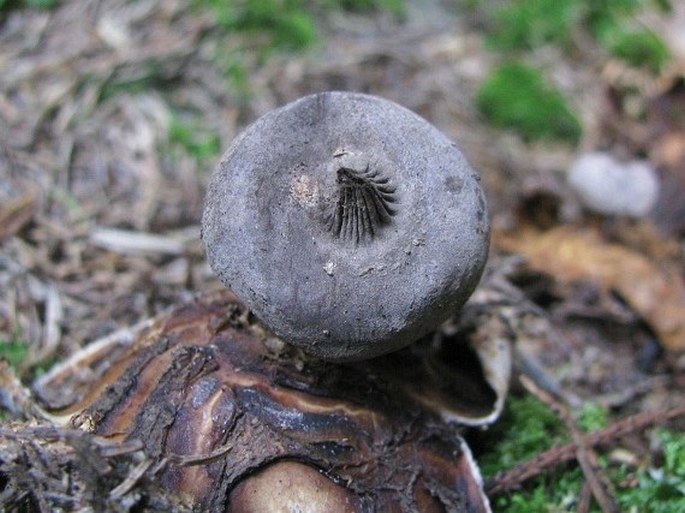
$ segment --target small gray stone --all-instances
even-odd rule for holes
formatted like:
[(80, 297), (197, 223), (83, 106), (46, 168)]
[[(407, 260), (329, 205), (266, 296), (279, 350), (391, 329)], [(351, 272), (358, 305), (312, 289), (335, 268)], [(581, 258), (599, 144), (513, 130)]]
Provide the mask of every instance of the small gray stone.
[(568, 182), (578, 194), (584, 206), (595, 212), (607, 215), (623, 215), (635, 217), (642, 217), (648, 214), (653, 207), (657, 200), (659, 191), (659, 181), (655, 170), (647, 162), (634, 160), (625, 162), (620, 162), (608, 153), (596, 152), (581, 155), (568, 170)]
[(328, 92), (307, 96), (263, 116), (244, 131), (223, 156), (210, 181), (203, 218), (203, 237), (210, 265), (222, 281), (276, 334), (316, 356), (336, 361), (369, 358), (398, 349), (414, 341), (457, 312), (477, 285), (487, 258), (489, 235), (488, 213), (479, 179), (454, 143), (419, 116), (387, 100), (356, 93)]

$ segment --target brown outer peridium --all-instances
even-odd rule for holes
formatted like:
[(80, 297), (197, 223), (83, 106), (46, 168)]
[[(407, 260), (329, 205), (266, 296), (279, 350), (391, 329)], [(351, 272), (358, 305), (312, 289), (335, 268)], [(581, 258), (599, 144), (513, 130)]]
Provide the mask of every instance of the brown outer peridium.
[(142, 440), (147, 457), (161, 465), (153, 479), (201, 511), (223, 511), (236, 500), (230, 511), (260, 511), (236, 506), (245, 501), (246, 490), (258, 489), (285, 468), (301, 470), (288, 478), (295, 480), (318, 476), (311, 488), (325, 500), (343, 500), (352, 511), (424, 512), (441, 511), (487, 512), (490, 508), (482, 491), (479, 473), (455, 425), (445, 422), (436, 411), (423, 405), (406, 392), (406, 379), (398, 375), (394, 358), (408, 358), (401, 353), (372, 361), (346, 365), (321, 362), (289, 347), (249, 321), (249, 315), (228, 291), (192, 302), (163, 317), (143, 333), (91, 389), (99, 391), (61, 412), (75, 426), (115, 440)]

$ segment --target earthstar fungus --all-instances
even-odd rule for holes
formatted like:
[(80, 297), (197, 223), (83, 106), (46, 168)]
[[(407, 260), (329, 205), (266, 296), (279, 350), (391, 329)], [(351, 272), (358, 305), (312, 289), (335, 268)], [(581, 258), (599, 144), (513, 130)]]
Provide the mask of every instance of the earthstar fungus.
[[(460, 424), (489, 425), (501, 410), (501, 398), (507, 391), (497, 385), (508, 381), (508, 365), (499, 365), (497, 374), (483, 364), (508, 360), (507, 326), (498, 327), (502, 316), (486, 314), (492, 307), (480, 288), (463, 309), (458, 332), (436, 331), (436, 340), (427, 339), (380, 358), (340, 364), (314, 358), (268, 334), (228, 289), (203, 295), (164, 314), (133, 333), (125, 333), (88, 347), (38, 380), (33, 389), (57, 423), (87, 431), (109, 444), (140, 445), (147, 471), (123, 499), (146, 511), (260, 513), (295, 511), (321, 512), (491, 513), (478, 469), (460, 433)], [(93, 456), (79, 448), (68, 466), (61, 455), (57, 482), (67, 481), (84, 487), (78, 509), (92, 509), (94, 497), (102, 499), (95, 511), (120, 510), (103, 506), (109, 488), (124, 478), (80, 478), (82, 471), (91, 472)], [(44, 484), (27, 491), (21, 473), (2, 474), (10, 465), (26, 466), (37, 458), (43, 466), (47, 453), (31, 451), (26, 460), (10, 451), (0, 458), (0, 477), (10, 476), (4, 490), (42, 494)], [(470, 346), (473, 357), (465, 356)]]
[[(478, 179), (454, 145), (424, 120), (391, 102), (360, 94), (325, 93), (304, 98), (262, 117), (239, 137), (223, 158), (211, 181), (202, 224), (210, 263), (229, 289), (200, 295), (136, 329), (91, 344), (37, 380), (33, 389), (54, 423), (87, 431), (108, 443), (140, 447), (140, 463), (123, 479), (91, 479), (91, 455), (75, 450), (70, 465), (60, 464), (57, 482), (75, 483), (82, 497), (74, 506), (106, 511), (105, 501), (124, 503), (148, 511), (270, 513), (277, 511), (433, 513), (491, 513), (479, 471), (460, 432), (460, 426), (487, 426), (499, 416), (507, 392), (511, 365), (511, 326), (498, 309), (507, 303), (490, 271), (465, 305), (481, 275), (488, 246), (488, 220)], [(0, 478), (25, 501), (23, 475), (30, 474), (31, 460), (18, 455), (9, 461), (0, 457)], [(110, 494), (93, 491), (93, 483), (121, 483)], [(28, 470), (13, 474), (2, 473), (5, 467), (17, 464)], [(281, 339), (266, 330), (251, 311)], [(42, 494), (42, 483), (29, 493)], [(67, 480), (63, 468), (73, 471)]]
[(419, 116), (392, 102), (360, 93), (326, 92), (302, 98), (258, 119), (236, 139), (218, 164), (209, 185), (202, 223), (204, 240), (210, 265), (222, 281), (277, 335), (317, 357), (335, 361), (360, 360), (395, 351), (420, 338), (460, 309), (479, 281), (487, 257), (489, 228), (485, 202), (478, 178), (456, 146), (447, 137)]

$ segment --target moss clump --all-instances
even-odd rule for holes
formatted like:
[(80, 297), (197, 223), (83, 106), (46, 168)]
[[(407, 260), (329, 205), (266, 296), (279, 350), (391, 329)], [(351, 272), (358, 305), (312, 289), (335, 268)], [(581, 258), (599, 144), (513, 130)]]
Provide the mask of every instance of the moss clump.
[(476, 103), (479, 110), (489, 122), (498, 127), (515, 130), (527, 141), (543, 139), (563, 140), (575, 144), (581, 137), (581, 125), (568, 108), (562, 95), (557, 91), (544, 83), (540, 72), (523, 64), (517, 63), (507, 63), (493, 70), (477, 92)]
[(578, 424), (580, 428), (587, 432), (597, 431), (605, 428), (608, 426), (609, 422), (608, 414), (606, 409), (599, 405), (594, 403), (585, 403), (581, 409), (578, 420)]
[(0, 0), (0, 12), (13, 9), (25, 8), (49, 10), (57, 6), (59, 0)]
[(569, 439), (565, 436), (562, 423), (545, 405), (530, 396), (518, 397), (514, 396), (509, 398), (501, 419), (494, 425), (487, 439), (496, 440), (494, 447), (479, 458), (481, 469), (485, 475), (494, 475), (498, 472), (505, 470), (520, 462), (527, 460), (558, 443), (565, 443)]
[(609, 35), (605, 37), (605, 44), (613, 55), (634, 67), (638, 67), (646, 69), (654, 73), (658, 73), (663, 69), (670, 59), (670, 55), (665, 43), (652, 32), (647, 30), (633, 30), (629, 31), (619, 30), (615, 30)]
[(529, 50), (545, 44), (553, 44), (566, 47), (570, 41), (571, 28), (578, 21), (579, 11), (579, 3), (575, 0), (520, 0), (505, 3), (491, 12), (487, 41), (492, 48), (505, 51), (514, 50)]
[(247, 0), (243, 2), (226, 2), (222, 0), (195, 0), (195, 6), (201, 10), (210, 10), (214, 14), (217, 24), (225, 30), (246, 33), (262, 33), (268, 36), (267, 46), (273, 49), (284, 50), (300, 50), (312, 45), (318, 39), (318, 33), (312, 18), (305, 9), (305, 0)]
[(670, 58), (666, 45), (654, 32), (644, 29), (636, 17), (643, 11), (671, 12), (672, 8), (670, 0), (515, 0), (502, 3), (494, 7), (484, 2), (474, 2), (473, 8), (480, 6), (487, 30), (486, 40), (492, 48), (505, 52), (517, 52), (530, 50), (545, 45), (556, 46), (572, 54), (575, 50), (573, 42), (574, 34), (585, 34), (607, 50), (614, 56), (632, 66), (647, 69), (655, 73), (661, 71)]
[[(630, 513), (666, 513), (685, 511), (685, 435), (681, 432), (658, 430), (657, 435), (661, 445), (661, 454), (657, 461), (645, 467), (631, 468), (621, 465), (613, 465), (600, 454), (600, 462), (616, 490), (616, 498), (621, 510)], [(492, 427), (479, 460), (485, 478), (492, 477), (530, 459), (551, 448), (571, 442), (562, 423), (545, 405), (530, 396), (510, 398), (500, 421)], [(526, 483), (523, 489), (496, 497), (493, 502), (494, 509), (500, 513), (545, 513), (567, 511), (575, 511), (584, 480), (583, 473), (577, 465), (568, 465), (542, 474)], [(589, 432), (607, 427), (609, 423), (607, 411), (598, 405), (586, 404), (579, 413), (578, 422), (582, 429)], [(596, 503), (591, 509), (591, 513), (601, 513)]]
[(8, 362), (10, 366), (17, 368), (25, 362), (28, 356), (29, 347), (25, 341), (17, 337), (13, 337), (8, 341), (0, 340), (0, 358)]
[(317, 2), (310, 0), (247, 0), (240, 2), (227, 2), (223, 0), (195, 0), (196, 7), (200, 9), (208, 9), (212, 11), (219, 26), (229, 31), (257, 34), (266, 41), (261, 51), (267, 54), (273, 51), (297, 51), (307, 49), (319, 41), (318, 17), (323, 17), (326, 12), (337, 10), (357, 12), (379, 12), (384, 11), (401, 18), (405, 13), (404, 0), (325, 0)]
[(186, 153), (194, 158), (201, 164), (206, 164), (214, 160), (221, 150), (220, 138), (208, 128), (202, 125), (199, 120), (183, 117), (175, 113), (171, 121), (169, 128), (169, 138), (170, 142), (183, 148)]
[(619, 502), (624, 511), (651, 513), (668, 513), (685, 511), (685, 433), (665, 430), (660, 430), (658, 434), (663, 450), (663, 464), (660, 468), (640, 469), (636, 474), (638, 485), (624, 491), (618, 496)]

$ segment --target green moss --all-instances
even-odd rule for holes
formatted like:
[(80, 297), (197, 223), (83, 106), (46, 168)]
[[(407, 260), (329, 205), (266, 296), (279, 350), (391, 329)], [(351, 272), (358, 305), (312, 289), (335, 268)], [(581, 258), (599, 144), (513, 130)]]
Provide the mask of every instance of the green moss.
[(24, 0), (24, 2), (27, 6), (31, 8), (42, 9), (50, 9), (57, 6), (59, 0)]
[(60, 0), (0, 0), (0, 11), (23, 8), (42, 9), (48, 10), (57, 6)]
[(305, 0), (246, 0), (242, 2), (227, 2), (223, 0), (196, 0), (195, 5), (202, 9), (208, 9), (212, 11), (219, 26), (228, 31), (257, 34), (263, 35), (269, 41), (264, 44), (262, 51), (267, 53), (274, 50), (301, 50), (312, 46), (318, 39), (319, 35), (313, 15), (308, 12)]
[(15, 336), (8, 340), (0, 340), (0, 358), (6, 360), (12, 367), (16, 368), (22, 365), (25, 361), (28, 355), (29, 348), (26, 342), (19, 337)]
[(493, 450), (488, 450), (478, 459), (484, 475), (494, 475), (498, 472), (509, 468), (520, 462), (528, 460), (557, 443), (563, 443), (567, 441), (562, 424), (549, 408), (530, 396), (510, 398), (501, 419), (494, 425), (489, 434), (488, 439), (497, 440)]
[(662, 444), (663, 452), (663, 465), (657, 468), (641, 469), (633, 473), (629, 473), (623, 469), (616, 471), (616, 479), (631, 482), (637, 482), (637, 486), (626, 488), (619, 491), (618, 500), (623, 511), (645, 513), (669, 513), (685, 511), (685, 433), (666, 430), (659, 430), (658, 436)]
[(502, 50), (519, 50), (535, 48), (545, 44), (556, 44), (564, 46), (569, 42), (571, 28), (579, 16), (579, 3), (575, 0), (522, 0), (506, 3), (492, 12), (491, 19), (491, 27), (487, 40), (491, 47)]
[(477, 92), (476, 103), (479, 110), (489, 122), (498, 127), (515, 130), (527, 141), (546, 139), (564, 140), (576, 144), (581, 136), (581, 125), (568, 108), (562, 95), (544, 82), (540, 72), (521, 63), (509, 63), (494, 69)]
[[(543, 476), (534, 480), (533, 484), (526, 490), (499, 497), (495, 501), (495, 510), (499, 513), (552, 513), (574, 511), (583, 481), (582, 471), (578, 468), (565, 472), (548, 472)], [(595, 513), (594, 509), (590, 511)]]
[(587, 403), (582, 406), (578, 420), (580, 428), (587, 432), (590, 432), (600, 430), (608, 426), (609, 420), (606, 409), (599, 405), (594, 403)]
[[(553, 447), (569, 442), (564, 426), (547, 407), (530, 396), (522, 397), (513, 397), (509, 400), (502, 417), (488, 435), (491, 445), (486, 444), (484, 452), (479, 458), (480, 466), (486, 479), (526, 461)], [(629, 513), (669, 513), (685, 511), (685, 434), (673, 431), (661, 430), (657, 432), (663, 448), (663, 461), (658, 468), (627, 469), (623, 466), (612, 466), (600, 454), (600, 462), (616, 489), (616, 498), (622, 511)], [(550, 513), (575, 511), (585, 477), (577, 464), (570, 464), (544, 473), (526, 483), (522, 490), (496, 497), (493, 501), (494, 510), (500, 513)], [(587, 404), (581, 409), (578, 419), (580, 427), (588, 431), (604, 428), (610, 424), (606, 410), (597, 405)], [(590, 511), (594, 513), (601, 513), (596, 503)]]
[(218, 28), (228, 33), (247, 35), (247, 39), (238, 44), (245, 47), (217, 48), (214, 60), (225, 76), (232, 90), (242, 96), (250, 96), (250, 90), (245, 55), (256, 58), (258, 63), (265, 63), (274, 53), (307, 51), (318, 44), (321, 38), (319, 26), (331, 12), (353, 12), (363, 14), (387, 12), (399, 19), (405, 15), (405, 0), (244, 0), (240, 2), (227, 2), (223, 0), (193, 0), (193, 6), (199, 11), (208, 11), (212, 13)]
[[(578, 40), (594, 42), (599, 51), (602, 47), (612, 55), (634, 67), (638, 67), (657, 73), (664, 69), (670, 58), (666, 45), (656, 34), (641, 27), (636, 20), (639, 13), (648, 10), (666, 12), (671, 10), (671, 0), (515, 0), (495, 3), (473, 0), (464, 0), (465, 6), (474, 10), (486, 29), (486, 41), (489, 47), (502, 53), (508, 62), (520, 58), (523, 53), (545, 45), (555, 46), (573, 57), (579, 50), (575, 44)], [(517, 131), (525, 140), (554, 139), (577, 143), (581, 135), (581, 126), (559, 93), (546, 85), (538, 71), (514, 62), (497, 68), (483, 84), (477, 95), (477, 106), (486, 119), (496, 126)]]
[(612, 31), (610, 36), (606, 36), (606, 44), (611, 53), (616, 57), (635, 67), (644, 68), (654, 73), (661, 71), (670, 59), (670, 55), (668, 49), (663, 41), (655, 34), (648, 30), (633, 30), (625, 31), (621, 29), (617, 29)]
[(249, 85), (247, 68), (239, 55), (229, 54), (223, 61), (221, 66), (227, 79), (233, 90), (241, 94), (247, 94), (249, 91)]
[[(491, 477), (516, 465), (529, 460), (554, 446), (568, 443), (569, 439), (562, 423), (548, 407), (531, 396), (515, 397), (509, 399), (502, 417), (493, 427), (488, 439), (497, 440), (493, 447), (486, 449), (486, 453), (479, 457), (479, 463), (485, 477)], [(567, 472), (548, 472), (533, 481), (524, 491), (512, 493), (495, 498), (493, 510), (504, 513), (546, 513), (566, 510), (553, 507), (573, 500), (581, 482), (580, 471), (575, 470)]]
[(259, 32), (270, 37), (269, 48), (277, 50), (301, 50), (311, 46), (318, 40), (319, 35), (313, 18), (306, 10), (304, 0), (249, 0), (238, 3), (219, 1), (213, 1), (214, 12), (218, 14), (217, 19), (226, 29), (244, 32)]
[(111, 80), (104, 83), (100, 90), (99, 101), (103, 102), (122, 94), (136, 95), (151, 90), (163, 90), (169, 87), (169, 82), (157, 73), (158, 64), (154, 63), (150, 63), (146, 68), (146, 73), (135, 78), (123, 80)]
[(660, 430), (659, 435), (664, 447), (664, 467), (666, 472), (679, 479), (681, 482), (679, 486), (681, 493), (685, 494), (685, 434), (672, 432), (667, 430)]
[(487, 33), (486, 40), (492, 48), (506, 52), (520, 52), (551, 44), (571, 52), (574, 34), (585, 34), (606, 48), (614, 56), (633, 66), (645, 68), (655, 73), (661, 71), (670, 58), (666, 45), (656, 34), (641, 27), (635, 18), (640, 11), (650, 10), (666, 13), (671, 10), (670, 0), (516, 0), (499, 4), (494, 8), (487, 2), (476, 3), (476, 8), (484, 16)]
[(359, 13), (388, 12), (398, 18), (403, 18), (406, 14), (406, 8), (403, 0), (325, 0), (324, 3), (329, 9), (341, 9), (345, 11)]
[(320, 35), (317, 26), (320, 19), (328, 12), (338, 10), (362, 13), (388, 12), (400, 18), (405, 13), (404, 0), (246, 0), (239, 2), (227, 2), (223, 0), (195, 0), (194, 5), (199, 9), (212, 11), (219, 26), (228, 31), (255, 34), (266, 39), (261, 48), (261, 52), (268, 55), (271, 51), (300, 51), (309, 48), (319, 41)]
[(601, 38), (603, 33), (607, 30), (611, 30), (632, 16), (640, 9), (646, 7), (649, 2), (644, 0), (583, 0), (583, 14), (582, 21), (584, 25), (594, 37)]
[(199, 122), (191, 118), (184, 118), (177, 114), (172, 117), (169, 129), (169, 139), (171, 143), (180, 146), (187, 153), (194, 158), (201, 164), (205, 164), (215, 159), (221, 150), (220, 140), (217, 134), (213, 133)]

